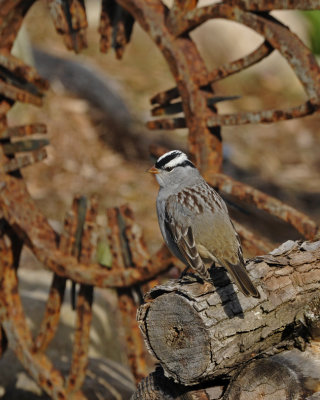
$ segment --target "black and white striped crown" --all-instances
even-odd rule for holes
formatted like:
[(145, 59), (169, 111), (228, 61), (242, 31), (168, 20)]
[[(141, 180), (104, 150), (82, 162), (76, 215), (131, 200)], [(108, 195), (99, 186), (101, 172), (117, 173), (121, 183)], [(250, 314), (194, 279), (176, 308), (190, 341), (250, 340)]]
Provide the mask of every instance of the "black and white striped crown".
[(158, 169), (165, 170), (169, 171), (177, 167), (182, 167), (189, 166), (193, 168), (195, 168), (194, 164), (189, 160), (186, 154), (178, 150), (175, 150), (168, 152), (163, 155), (159, 157), (154, 166)]

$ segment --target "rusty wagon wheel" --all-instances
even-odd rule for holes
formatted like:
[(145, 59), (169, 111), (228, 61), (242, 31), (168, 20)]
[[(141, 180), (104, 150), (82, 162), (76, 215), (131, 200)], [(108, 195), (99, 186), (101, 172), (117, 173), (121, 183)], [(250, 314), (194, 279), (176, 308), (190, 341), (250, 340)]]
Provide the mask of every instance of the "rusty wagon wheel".
[[(127, 332), (128, 355), (133, 372), (137, 380), (146, 374), (142, 340), (135, 321), (136, 308), (130, 287), (148, 281), (167, 269), (173, 262), (165, 247), (150, 256), (140, 233), (135, 235), (136, 227), (131, 210), (127, 207), (107, 211), (111, 233), (109, 241), (113, 256), (113, 268), (109, 270), (92, 261), (96, 247), (96, 224), (97, 204), (94, 199), (89, 203), (80, 198), (75, 199), (71, 213), (66, 217), (63, 234), (59, 235), (52, 229), (44, 215), (38, 210), (28, 192), (20, 173), (21, 168), (44, 159), (46, 139), (33, 139), (34, 134), (45, 134), (46, 126), (36, 123), (26, 126), (8, 126), (6, 114), (16, 101), (26, 102), (41, 106), (44, 93), (48, 86), (34, 68), (26, 65), (11, 54), (11, 49), (24, 17), (35, 0), (1, 0), (0, 5), (0, 120), (1, 164), (0, 199), (3, 225), (0, 244), (1, 260), (0, 320), (9, 345), (38, 384), (54, 399), (84, 398), (81, 388), (86, 370), (92, 300), (94, 286), (119, 288), (119, 302)], [(100, 27), (102, 52), (113, 46), (119, 58), (130, 39), (133, 23), (138, 22), (160, 49), (169, 65), (177, 86), (154, 96), (151, 100), (153, 116), (172, 115), (183, 111), (184, 117), (172, 117), (153, 120), (148, 125), (150, 129), (173, 129), (186, 126), (189, 131), (188, 143), (190, 152), (208, 182), (222, 191), (268, 212), (292, 225), (307, 239), (311, 239), (318, 233), (318, 227), (310, 218), (264, 193), (235, 181), (221, 173), (222, 155), (221, 126), (262, 122), (267, 123), (309, 115), (318, 112), (320, 101), (319, 68), (313, 55), (292, 32), (268, 14), (273, 8), (320, 8), (320, 2), (286, 1), (228, 1), (204, 7), (197, 7), (197, 0), (175, 0), (170, 9), (159, 0), (144, 1), (140, 0), (103, 0)], [(288, 62), (305, 89), (308, 99), (304, 104), (289, 109), (219, 115), (215, 106), (214, 83), (262, 60), (270, 54), (276, 48)], [(258, 32), (264, 39), (263, 43), (250, 54), (209, 72), (196, 46), (189, 33), (207, 19), (223, 18), (243, 24)], [(43, 265), (54, 273), (45, 315), (37, 337), (33, 338), (27, 325), (21, 304), (16, 273), (23, 244), (28, 246)], [(44, 353), (56, 330), (67, 278), (81, 285), (77, 306), (77, 323), (70, 376), (65, 380)], [(83, 0), (46, 0), (58, 33), (62, 34), (67, 48), (79, 51), (86, 46), (85, 32), (87, 23)], [(257, 255), (267, 251), (268, 247), (248, 230), (238, 224), (237, 228), (245, 246)], [(123, 235), (129, 247), (130, 262), (125, 262), (128, 249), (124, 244)]]

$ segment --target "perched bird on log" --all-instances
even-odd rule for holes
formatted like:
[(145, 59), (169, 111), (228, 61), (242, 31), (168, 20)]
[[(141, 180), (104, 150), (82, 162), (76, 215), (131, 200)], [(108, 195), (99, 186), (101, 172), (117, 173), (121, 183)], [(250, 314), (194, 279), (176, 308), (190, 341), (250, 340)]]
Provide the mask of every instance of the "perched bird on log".
[(148, 172), (154, 174), (160, 186), (157, 201), (157, 212), (160, 229), (164, 239), (171, 252), (187, 266), (192, 268), (203, 280), (211, 282), (209, 270), (212, 265), (225, 267), (241, 291), (247, 296), (260, 297), (259, 293), (251, 281), (245, 268), (240, 241), (229, 216), (225, 202), (215, 190), (208, 185), (195, 166), (188, 158), (186, 154), (178, 150), (174, 150), (162, 155)]

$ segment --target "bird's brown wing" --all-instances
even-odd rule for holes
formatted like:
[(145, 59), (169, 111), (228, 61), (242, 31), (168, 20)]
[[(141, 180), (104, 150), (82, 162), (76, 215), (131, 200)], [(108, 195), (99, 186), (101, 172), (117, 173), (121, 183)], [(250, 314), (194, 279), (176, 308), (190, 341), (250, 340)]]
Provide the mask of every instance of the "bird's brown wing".
[(225, 267), (241, 291), (247, 296), (260, 297), (259, 293), (253, 284), (246, 270), (239, 238), (228, 215), (225, 215), (223, 218), (216, 216), (213, 226), (213, 231), (214, 239), (207, 245), (212, 255), (212, 259), (215, 263), (215, 258), (221, 266)]
[(177, 207), (180, 207), (172, 195), (168, 200), (165, 211), (165, 222), (166, 228), (170, 234), (174, 242), (178, 248), (182, 256), (189, 266), (193, 269), (205, 280), (210, 280), (210, 275), (198, 252), (189, 219), (187, 214), (183, 214), (182, 210), (177, 211)]
[(230, 221), (232, 226), (234, 230), (235, 235), (238, 245), (238, 249), (237, 253), (238, 255), (238, 259), (236, 263), (233, 263), (225, 259), (223, 260), (225, 268), (227, 269), (243, 293), (247, 296), (252, 296), (260, 299), (260, 294), (252, 282), (245, 267), (245, 264), (239, 237), (231, 220)]

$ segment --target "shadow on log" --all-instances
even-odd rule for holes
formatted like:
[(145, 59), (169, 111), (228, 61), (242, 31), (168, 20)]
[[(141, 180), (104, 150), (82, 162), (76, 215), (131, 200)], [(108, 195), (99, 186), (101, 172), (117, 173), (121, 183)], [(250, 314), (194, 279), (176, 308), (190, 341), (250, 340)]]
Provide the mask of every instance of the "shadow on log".
[[(160, 363), (161, 367), (140, 383), (135, 399), (203, 399), (291, 399), (317, 399), (320, 391), (320, 242), (300, 242), (288, 241), (267, 255), (259, 257), (249, 262), (247, 269), (261, 295), (260, 299), (246, 297), (231, 284), (223, 270), (215, 269), (215, 285), (199, 283), (191, 274), (180, 280), (169, 281), (152, 289), (145, 297), (146, 303), (139, 308), (137, 319), (148, 349)], [(149, 394), (158, 389), (158, 395)], [(160, 392), (166, 388), (165, 395)]]

